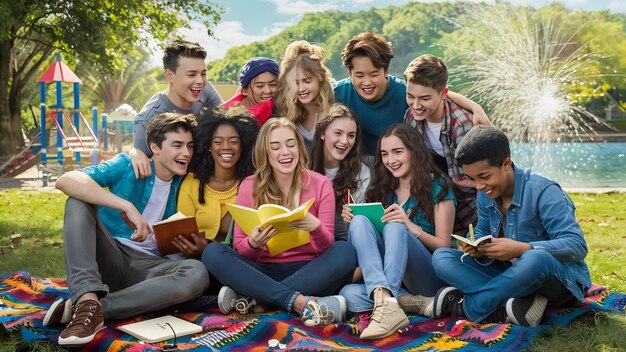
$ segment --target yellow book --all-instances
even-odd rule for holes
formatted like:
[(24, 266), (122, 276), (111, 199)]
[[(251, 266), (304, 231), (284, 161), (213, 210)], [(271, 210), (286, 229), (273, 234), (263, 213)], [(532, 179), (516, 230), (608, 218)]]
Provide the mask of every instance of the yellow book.
[(295, 209), (291, 210), (285, 207), (274, 204), (264, 204), (255, 209), (233, 204), (226, 204), (227, 207), (234, 220), (247, 235), (250, 235), (256, 226), (265, 227), (271, 225), (278, 231), (266, 244), (269, 253), (273, 256), (293, 248), (306, 244), (310, 242), (310, 234), (306, 231), (294, 229), (289, 223), (295, 220), (303, 219), (314, 202), (314, 197)]

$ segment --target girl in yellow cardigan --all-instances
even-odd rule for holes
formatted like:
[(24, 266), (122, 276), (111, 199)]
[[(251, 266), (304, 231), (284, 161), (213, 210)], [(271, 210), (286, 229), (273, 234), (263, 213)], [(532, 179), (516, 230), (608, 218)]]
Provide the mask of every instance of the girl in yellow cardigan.
[(178, 210), (188, 216), (195, 216), (200, 230), (205, 236), (192, 236), (193, 242), (189, 241), (181, 235), (173, 242), (181, 252), (189, 257), (199, 257), (207, 244), (207, 239), (215, 241), (231, 243), (232, 239), (226, 238), (229, 231), (232, 219), (226, 208), (226, 204), (235, 202), (240, 181), (254, 172), (251, 159), (252, 151), (258, 132), (257, 122), (251, 116), (240, 114), (227, 116), (220, 112), (205, 110), (198, 118), (198, 127), (194, 140), (194, 155), (189, 166), (189, 173), (184, 180), (180, 188), (178, 199)]

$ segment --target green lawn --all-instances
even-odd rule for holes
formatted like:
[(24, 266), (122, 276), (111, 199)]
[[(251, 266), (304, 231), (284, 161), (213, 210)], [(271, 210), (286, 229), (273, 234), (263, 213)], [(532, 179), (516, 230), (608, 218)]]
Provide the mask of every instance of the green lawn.
[[(61, 277), (65, 274), (62, 243), (62, 226), (65, 195), (58, 193), (40, 193), (31, 191), (9, 190), (0, 192), (0, 247), (10, 244), (10, 234), (18, 233), (22, 235), (22, 242), (19, 249), (2, 249), (0, 256), (0, 273), (8, 273), (23, 268), (34, 276)], [(589, 249), (587, 260), (594, 283), (606, 286), (613, 290), (626, 292), (626, 269), (624, 265), (626, 254), (626, 193), (611, 193), (607, 194), (573, 194), (572, 197), (577, 206), (577, 216), (585, 233)], [(599, 314), (593, 318), (574, 324), (565, 328), (555, 328), (533, 346), (534, 351), (626, 351), (626, 315), (614, 314)], [(15, 336), (0, 336), (0, 351), (13, 351), (18, 342)], [(34, 351), (63, 351), (55, 345), (40, 344), (34, 347)]]

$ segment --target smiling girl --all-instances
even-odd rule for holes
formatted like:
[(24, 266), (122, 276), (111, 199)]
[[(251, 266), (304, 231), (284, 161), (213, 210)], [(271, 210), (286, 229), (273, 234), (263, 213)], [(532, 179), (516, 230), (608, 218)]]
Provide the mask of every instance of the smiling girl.
[(331, 84), (332, 77), (330, 71), (324, 64), (325, 57), (323, 49), (306, 41), (295, 41), (286, 48), (284, 56), (281, 62), (281, 73), (278, 80), (279, 89), (276, 99), (277, 110), (295, 124), (299, 133), (303, 136), (308, 154), (312, 151), (317, 122), (334, 102), (334, 95)]
[(252, 57), (241, 69), (239, 78), (240, 82), (240, 87), (236, 94), (222, 105), (226, 108), (241, 106), (245, 107), (253, 117), (257, 120), (260, 128), (272, 115), (273, 109), (273, 100), (278, 88), (278, 83), (279, 67), (277, 62), (272, 59), (264, 57)]
[(218, 305), (222, 313), (226, 314), (234, 309), (244, 313), (256, 302), (281, 308), (300, 317), (306, 325), (311, 326), (340, 322), (344, 319), (346, 308), (345, 298), (338, 296), (331, 296), (352, 274), (356, 265), (356, 253), (348, 242), (335, 242), (333, 236), (335, 207), (332, 186), (327, 178), (306, 168), (308, 158), (304, 150), (304, 144), (293, 123), (285, 118), (272, 118), (261, 128), (254, 150), (255, 174), (245, 179), (240, 186), (236, 204), (254, 208), (264, 204), (277, 204), (293, 209), (313, 198), (315, 199), (305, 218), (290, 222), (291, 227), (309, 232), (311, 242), (271, 256), (265, 244), (277, 233), (271, 225), (264, 228), (258, 226), (247, 236), (239, 225), (235, 225), (232, 249), (220, 243), (214, 242), (209, 244), (203, 253), (202, 260), (209, 272), (225, 285), (218, 296)]
[(235, 201), (240, 182), (254, 172), (252, 164), (252, 149), (258, 133), (257, 123), (254, 119), (246, 115), (227, 116), (210, 110), (205, 110), (199, 119), (200, 123), (195, 138), (195, 152), (189, 167), (190, 172), (185, 178), (180, 188), (177, 206), (179, 211), (188, 216), (195, 216), (200, 230), (206, 237), (192, 235), (193, 243), (181, 236), (174, 240), (174, 244), (181, 252), (189, 257), (199, 257), (206, 246), (207, 242), (206, 238), (216, 241), (230, 241), (226, 239), (232, 218), (227, 210), (226, 205)]
[(416, 130), (405, 124), (397, 124), (389, 127), (382, 134), (377, 147), (371, 183), (366, 194), (367, 202), (381, 202), (385, 208), (382, 220), (385, 225), (382, 233), (378, 234), (370, 220), (363, 216), (354, 216), (347, 206), (343, 207), (342, 216), (349, 224), (349, 242), (354, 246), (364, 278), (364, 284), (351, 284), (343, 288), (340, 293), (348, 301), (348, 311), (357, 312), (373, 310), (369, 326), (363, 331), (360, 337), (366, 339), (381, 338), (390, 335), (396, 330), (408, 324), (408, 319), (403, 311), (415, 302), (401, 302), (402, 309), (396, 299), (400, 293), (428, 292), (431, 297), (444, 283), (436, 277), (431, 262), (432, 252), (437, 248), (450, 246), (455, 210), (454, 197), (451, 181), (436, 167), (428, 150)]
[(352, 202), (361, 203), (365, 201), (365, 192), (370, 182), (370, 169), (361, 162), (360, 142), (361, 138), (358, 120), (350, 110), (341, 104), (334, 104), (327, 113), (323, 115), (318, 124), (311, 160), (312, 170), (325, 175), (332, 181), (335, 197), (336, 210), (335, 235), (335, 240), (348, 240), (348, 225), (341, 218), (341, 210), (343, 205), (347, 203), (349, 193)]

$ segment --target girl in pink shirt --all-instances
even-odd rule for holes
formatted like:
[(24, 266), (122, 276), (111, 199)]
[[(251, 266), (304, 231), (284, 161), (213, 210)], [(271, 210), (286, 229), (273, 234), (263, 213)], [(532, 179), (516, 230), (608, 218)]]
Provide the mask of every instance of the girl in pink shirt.
[(247, 236), (238, 225), (235, 225), (232, 249), (220, 243), (211, 243), (204, 251), (202, 260), (209, 272), (225, 285), (218, 296), (218, 305), (224, 314), (236, 309), (243, 314), (257, 302), (282, 308), (300, 317), (306, 326), (324, 325), (341, 321), (345, 318), (346, 304), (344, 297), (331, 295), (350, 279), (356, 265), (356, 255), (352, 246), (346, 242), (334, 242), (334, 228), (335, 200), (332, 185), (327, 178), (306, 168), (308, 160), (303, 141), (294, 124), (285, 118), (271, 118), (261, 128), (255, 147), (253, 160), (256, 172), (241, 183), (236, 204), (253, 208), (270, 203), (294, 209), (311, 198), (315, 199), (305, 218), (289, 223), (293, 228), (308, 231), (311, 242), (271, 256), (266, 247), (267, 242), (277, 233), (271, 225), (264, 228), (258, 226)]

